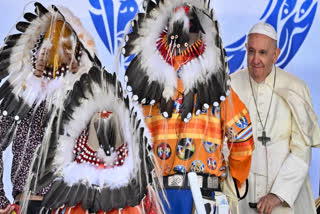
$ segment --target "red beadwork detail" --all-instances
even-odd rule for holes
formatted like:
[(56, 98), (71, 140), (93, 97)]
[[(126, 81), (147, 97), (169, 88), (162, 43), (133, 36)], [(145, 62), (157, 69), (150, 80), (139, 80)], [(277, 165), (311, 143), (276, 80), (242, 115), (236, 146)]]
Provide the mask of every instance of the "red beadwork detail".
[(97, 112), (100, 114), (100, 118), (109, 118), (109, 117), (112, 112), (110, 111), (105, 111), (101, 112)]
[(149, 189), (145, 198), (144, 198), (142, 202), (144, 205), (145, 213), (150, 214), (155, 214), (159, 213), (157, 211), (157, 206), (156, 202), (157, 203), (154, 198), (150, 197), (150, 194)]
[[(167, 35), (167, 31), (163, 31), (160, 35), (160, 37), (156, 42), (156, 46), (163, 58), (169, 65), (174, 66), (176, 56), (170, 52), (169, 51), (169, 46), (167, 43), (167, 38), (166, 40)], [(184, 64), (198, 57), (204, 53), (205, 49), (205, 45), (202, 40), (199, 40), (190, 46), (180, 54), (183, 58)]]
[(124, 144), (122, 144), (116, 151), (118, 155), (117, 161), (115, 161), (114, 165), (117, 166), (122, 166), (124, 163), (125, 159), (128, 155), (128, 144), (126, 143)]
[(186, 12), (185, 13), (186, 15), (189, 11), (191, 9), (187, 6), (179, 6), (175, 8), (174, 12), (176, 12), (182, 9)]
[(88, 145), (88, 129), (87, 129), (83, 131), (82, 132), (76, 141), (76, 145), (75, 143), (73, 154), (74, 152), (75, 156), (74, 160), (78, 163), (89, 163), (96, 166), (100, 168), (111, 168), (121, 166), (123, 165), (125, 160), (128, 155), (128, 144), (126, 143), (122, 144), (115, 152), (117, 153), (117, 157), (115, 161), (111, 164), (105, 164), (102, 159), (101, 161), (97, 156), (97, 152), (91, 149)]

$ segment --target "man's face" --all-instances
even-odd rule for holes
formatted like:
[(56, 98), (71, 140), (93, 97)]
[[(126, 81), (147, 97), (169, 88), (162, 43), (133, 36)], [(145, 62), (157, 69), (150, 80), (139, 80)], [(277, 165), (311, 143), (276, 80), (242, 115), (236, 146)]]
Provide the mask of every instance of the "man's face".
[(265, 80), (265, 79), (272, 70), (273, 63), (275, 64), (280, 53), (280, 50), (276, 46), (276, 41), (263, 34), (258, 34), (254, 33), (249, 35), (248, 39), (248, 43), (246, 44), (247, 52), (247, 63), (250, 76), (257, 82), (261, 82)]

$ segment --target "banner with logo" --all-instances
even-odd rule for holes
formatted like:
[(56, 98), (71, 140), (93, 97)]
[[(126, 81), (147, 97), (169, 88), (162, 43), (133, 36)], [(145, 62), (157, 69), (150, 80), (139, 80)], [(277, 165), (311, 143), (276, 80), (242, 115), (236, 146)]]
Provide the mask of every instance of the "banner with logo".
[[(277, 65), (289, 72), (294, 74), (303, 80), (308, 84), (311, 93), (314, 109), (318, 116), (320, 116), (320, 29), (320, 23), (319, 0), (263, 0), (259, 1), (251, 0), (218, 0), (210, 2), (216, 12), (216, 16), (220, 23), (223, 41), (226, 48), (230, 67), (230, 73), (247, 66), (246, 65), (246, 54), (245, 45), (247, 38), (247, 33), (253, 24), (262, 21), (267, 22), (274, 26), (278, 35), (278, 45), (281, 50)], [(130, 62), (131, 58), (125, 59), (121, 58), (117, 60), (117, 55), (121, 49), (121, 42), (126, 29), (126, 25), (134, 18), (136, 13), (141, 9), (141, 0), (130, 0), (51, 0), (49, 4), (61, 5), (70, 9), (74, 14), (80, 18), (84, 26), (94, 37), (98, 52), (98, 56), (109, 72), (119, 72), (121, 77), (126, 66)], [(16, 22), (22, 19), (23, 11), (29, 11), (33, 3), (25, 0), (1, 1), (0, 14), (1, 25), (0, 30), (0, 40), (2, 41), (7, 34), (14, 32), (14, 26)], [(320, 152), (314, 148), (310, 170), (310, 174), (313, 192), (315, 197), (319, 195), (320, 161)], [(3, 157), (5, 165), (5, 173), (4, 177), (6, 194), (11, 196), (10, 172), (12, 155), (10, 151), (6, 151)], [(121, 64), (119, 71), (115, 70), (118, 66), (114, 63), (120, 60)], [(41, 0), (40, 2), (45, 6), (49, 5), (48, 1)]]

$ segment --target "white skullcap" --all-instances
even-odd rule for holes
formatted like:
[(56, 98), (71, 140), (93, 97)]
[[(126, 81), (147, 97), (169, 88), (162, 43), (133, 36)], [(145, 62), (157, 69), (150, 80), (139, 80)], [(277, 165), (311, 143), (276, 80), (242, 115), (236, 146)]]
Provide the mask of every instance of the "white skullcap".
[(262, 34), (267, 36), (271, 38), (272, 39), (277, 41), (277, 34), (273, 26), (267, 23), (263, 22), (258, 22), (260, 23), (255, 24), (250, 30), (248, 34), (249, 35), (255, 33)]

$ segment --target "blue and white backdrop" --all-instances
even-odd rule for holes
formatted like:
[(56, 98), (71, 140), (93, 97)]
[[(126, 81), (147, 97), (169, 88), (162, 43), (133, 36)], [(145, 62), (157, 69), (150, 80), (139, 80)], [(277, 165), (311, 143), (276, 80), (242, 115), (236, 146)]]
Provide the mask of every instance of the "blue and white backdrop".
[[(318, 116), (320, 116), (320, 31), (320, 21), (319, 0), (219, 0), (211, 2), (214, 8), (222, 30), (222, 38), (228, 54), (231, 72), (235, 71), (242, 67), (246, 66), (245, 44), (247, 35), (246, 34), (252, 25), (260, 21), (265, 21), (273, 25), (277, 31), (279, 39), (278, 45), (281, 49), (281, 53), (277, 65), (296, 75), (305, 81), (308, 85), (310, 89), (315, 110)], [(109, 71), (114, 71), (114, 60), (127, 22), (131, 20), (140, 9), (141, 0), (70, 0), (66, 1), (62, 0), (51, 0), (50, 2), (43, 0), (39, 0), (42, 4), (47, 5), (51, 4), (62, 5), (69, 8), (76, 15), (81, 19), (86, 29), (93, 35), (98, 51), (99, 57)], [(4, 38), (22, 16), (22, 11), (27, 10), (30, 6), (26, 6), (30, 0), (7, 0), (0, 3), (0, 36), (1, 46)], [(314, 196), (318, 197), (319, 193), (320, 151), (314, 148), (310, 170), (310, 174)], [(4, 153), (5, 171), (4, 177), (5, 185), (5, 189), (8, 196), (11, 196), (10, 171), (10, 164), (12, 156), (11, 151), (11, 147)]]

